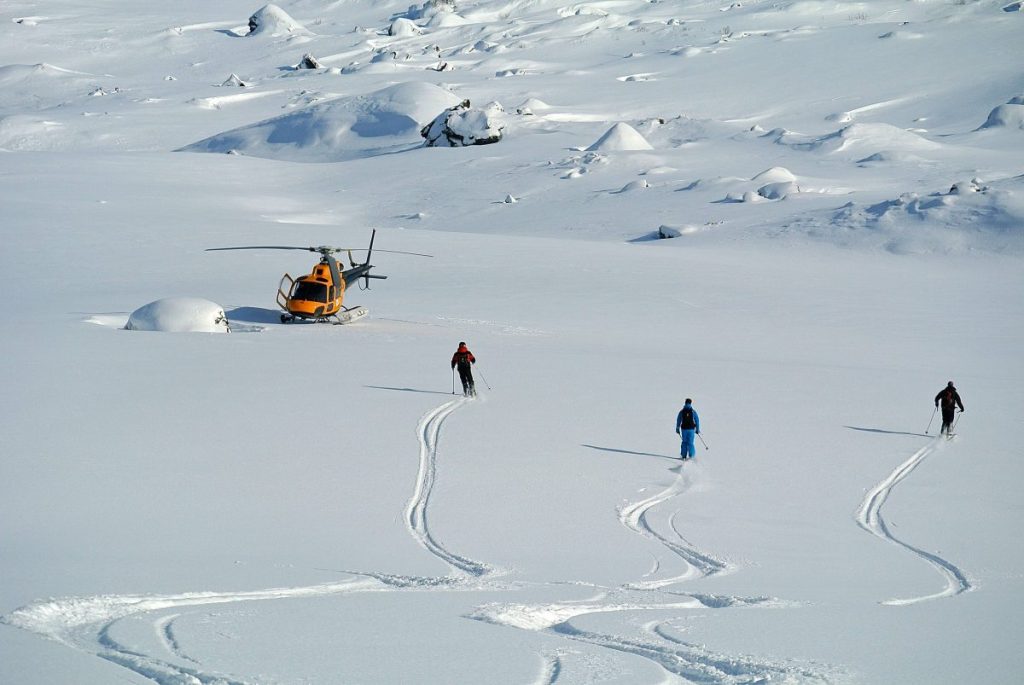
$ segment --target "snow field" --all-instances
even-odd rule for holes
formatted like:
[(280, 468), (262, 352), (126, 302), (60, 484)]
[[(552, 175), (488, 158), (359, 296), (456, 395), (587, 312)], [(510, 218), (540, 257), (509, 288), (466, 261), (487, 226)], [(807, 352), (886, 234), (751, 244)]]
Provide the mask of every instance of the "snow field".
[[(4, 287), (0, 466), (0, 683), (261, 683), (340, 682), (869, 683), (1016, 682), (1022, 557), (1014, 522), (1021, 471), (1013, 430), (1022, 366), (1022, 180), (1016, 14), (993, 2), (747, 5), (623, 2), (316, 3), (300, 0), (264, 10), (265, 30), (246, 35), (257, 6), (238, 2), (137, 6), (111, 0), (84, 6), (26, 1), (0, 11), (0, 282)], [(436, 254), (433, 260), (380, 253), (372, 260), (389, 279), (349, 296), (372, 314), (350, 326), (280, 325), (272, 296), (281, 273), (304, 274), (315, 260), (301, 252), (203, 253), (204, 248), (238, 244), (365, 245), (374, 226), (379, 248)], [(459, 100), (504, 105), (508, 127), (500, 144), (456, 149), (421, 149), (418, 127)], [(232, 335), (138, 333), (121, 330), (133, 310), (163, 298), (201, 298), (224, 305)], [(952, 443), (923, 434), (934, 392), (952, 377), (969, 407)], [(672, 422), (684, 397), (694, 397), (709, 448), (681, 466)], [(460, 339), (478, 355), (477, 401), (454, 397), (448, 359)], [(307, 52), (325, 67), (295, 69)], [(676, 239), (650, 240), (661, 225)]]

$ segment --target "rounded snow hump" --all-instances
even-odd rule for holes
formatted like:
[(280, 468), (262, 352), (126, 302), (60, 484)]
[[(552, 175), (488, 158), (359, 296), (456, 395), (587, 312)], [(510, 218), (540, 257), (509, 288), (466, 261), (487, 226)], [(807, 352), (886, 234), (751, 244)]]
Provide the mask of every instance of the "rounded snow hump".
[(613, 126), (594, 143), (585, 150), (590, 151), (633, 151), (654, 150), (649, 142), (634, 128), (628, 124), (620, 122)]
[(223, 308), (214, 302), (199, 298), (165, 298), (147, 304), (132, 313), (124, 329), (129, 330), (173, 332), (190, 332), (223, 333), (229, 332), (229, 324)]

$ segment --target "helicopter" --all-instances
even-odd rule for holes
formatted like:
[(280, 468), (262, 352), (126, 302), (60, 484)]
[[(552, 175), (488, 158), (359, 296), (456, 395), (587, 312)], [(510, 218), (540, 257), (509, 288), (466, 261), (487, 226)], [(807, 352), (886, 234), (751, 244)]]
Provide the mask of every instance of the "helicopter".
[[(337, 325), (350, 323), (368, 315), (368, 309), (362, 306), (344, 307), (343, 300), (348, 287), (362, 278), (365, 284), (361, 289), (368, 289), (370, 279), (386, 279), (388, 276), (369, 273), (373, 267), (370, 263), (376, 231), (372, 231), (365, 263), (357, 263), (351, 253), (363, 250), (360, 248), (343, 248), (328, 246), (305, 247), (264, 245), (209, 248), (205, 251), (277, 249), (275, 250), (301, 250), (319, 253), (322, 257), (309, 274), (294, 279), (286, 272), (279, 283), (276, 301), (283, 311), (280, 317), (282, 323), (289, 323), (299, 319)], [(342, 269), (334, 255), (343, 252), (348, 253), (350, 268)], [(383, 252), (431, 257), (426, 254), (388, 250), (377, 250)]]

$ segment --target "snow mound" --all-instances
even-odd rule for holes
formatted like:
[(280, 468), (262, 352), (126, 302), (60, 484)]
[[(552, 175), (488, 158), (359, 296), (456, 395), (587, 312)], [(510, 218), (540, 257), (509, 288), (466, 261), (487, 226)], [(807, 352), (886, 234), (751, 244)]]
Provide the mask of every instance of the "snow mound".
[(389, 28), (388, 35), (395, 37), (409, 37), (418, 35), (423, 32), (412, 20), (405, 18), (398, 18), (393, 22)]
[(221, 87), (248, 87), (249, 84), (245, 83), (236, 73), (231, 73), (227, 79), (221, 83)]
[(629, 182), (617, 191), (612, 191), (617, 194), (628, 193), (647, 189), (651, 186), (646, 179), (637, 179)]
[(652, 150), (653, 148), (647, 140), (638, 131), (628, 124), (621, 122), (616, 124), (607, 131), (594, 143), (585, 150), (590, 151), (631, 151)]
[(954, 183), (948, 192), (937, 192), (922, 196), (916, 193), (905, 193), (897, 198), (865, 206), (850, 202), (832, 215), (832, 227), (844, 230), (846, 240), (879, 243), (881, 247), (895, 253), (954, 253), (983, 251), (1016, 254), (1024, 253), (1024, 175), (1015, 178), (984, 184), (976, 179)]
[(531, 113), (538, 111), (543, 111), (551, 109), (551, 106), (545, 102), (535, 97), (530, 97), (517, 107), (516, 111), (520, 113)]
[(496, 143), (502, 139), (505, 127), (504, 110), (499, 103), (493, 102), (480, 109), (472, 107), (468, 99), (455, 106), (448, 108), (421, 130), (421, 135), (426, 141), (426, 147), (458, 147)]
[(249, 36), (264, 35), (274, 36), (301, 35), (307, 36), (312, 34), (308, 30), (277, 5), (267, 4), (252, 15), (249, 19)]
[(793, 181), (781, 181), (763, 185), (757, 189), (757, 195), (763, 198), (771, 200), (778, 200), (785, 199), (788, 195), (800, 193), (800, 187)]
[(228, 320), (221, 306), (208, 300), (197, 298), (167, 298), (152, 302), (134, 311), (124, 327), (129, 330), (150, 331), (224, 333), (229, 331)]
[(752, 177), (751, 181), (766, 183), (776, 183), (793, 182), (797, 181), (797, 177), (790, 171), (784, 167), (775, 166), (763, 171)]
[(428, 0), (418, 6), (410, 6), (406, 14), (409, 19), (419, 19), (430, 18), (440, 14), (450, 14), (455, 12), (456, 8), (456, 4), (455, 0)]
[(986, 122), (979, 129), (999, 128), (1024, 129), (1024, 96), (1018, 96), (1013, 98), (1005, 104), (998, 106), (991, 111)]
[(44, 109), (78, 97), (83, 97), (96, 87), (96, 79), (90, 74), (70, 70), (46, 63), (36, 64), (15, 64), (0, 66), (0, 112), (11, 114), (19, 111)]
[(698, 233), (703, 229), (699, 226), (688, 223), (683, 225), (661, 225), (655, 233), (653, 237), (660, 239), (668, 239), (677, 238)]
[(433, 119), (437, 112), (460, 101), (449, 90), (427, 83), (411, 82), (397, 84), (366, 95), (341, 98), (313, 105), (297, 111), (213, 136), (182, 149), (195, 152), (235, 152), (265, 158), (292, 161), (321, 162), (338, 161), (378, 154), (384, 148), (392, 148), (405, 142), (415, 143), (422, 126)]
[(773, 131), (766, 135), (774, 137), (778, 143), (805, 150), (821, 150), (831, 154), (850, 153), (866, 156), (881, 151), (917, 152), (938, 149), (940, 145), (924, 138), (918, 134), (886, 123), (854, 123), (828, 135), (815, 139), (805, 140), (800, 136), (787, 131)]

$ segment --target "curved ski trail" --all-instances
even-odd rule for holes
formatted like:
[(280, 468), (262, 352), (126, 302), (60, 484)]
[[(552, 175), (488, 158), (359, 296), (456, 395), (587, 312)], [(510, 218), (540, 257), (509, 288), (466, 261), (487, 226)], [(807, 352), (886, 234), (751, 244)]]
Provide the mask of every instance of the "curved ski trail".
[(464, 575), (478, 578), (490, 573), (492, 569), (485, 564), (451, 552), (438, 542), (431, 531), (428, 521), (428, 507), (435, 482), (437, 463), (437, 451), (441, 428), (446, 418), (469, 400), (466, 398), (460, 398), (448, 402), (427, 413), (421, 420), (417, 429), (420, 446), (420, 464), (416, 487), (406, 509), (406, 524), (414, 538), (428, 551), (445, 562), (454, 570)]
[(681, 469), (679, 474), (672, 484), (660, 492), (643, 500), (626, 505), (619, 510), (619, 517), (622, 524), (638, 534), (655, 540), (681, 558), (687, 565), (687, 571), (678, 577), (656, 580), (634, 582), (628, 587), (638, 589), (656, 589), (694, 578), (711, 576), (731, 570), (730, 565), (700, 550), (686, 540), (675, 524), (676, 514), (672, 515), (669, 522), (676, 539), (671, 539), (655, 530), (647, 520), (647, 514), (653, 508), (685, 492), (690, 485)]
[(32, 632), (75, 649), (119, 665), (161, 685), (201, 684), (245, 685), (245, 681), (234, 679), (222, 673), (204, 671), (196, 661), (183, 653), (170, 625), (179, 614), (165, 616), (157, 621), (156, 626), (167, 654), (163, 658), (137, 651), (120, 644), (113, 636), (113, 627), (121, 620), (140, 614), (208, 605), (334, 595), (392, 589), (380, 579), (360, 579), (312, 586), (236, 592), (197, 592), (168, 595), (118, 595), (64, 598), (37, 602), (15, 610), (0, 618), (0, 622)]
[(940, 598), (954, 596), (972, 590), (973, 587), (962, 570), (946, 559), (901, 540), (892, 533), (882, 515), (882, 508), (894, 488), (907, 477), (932, 453), (938, 449), (941, 438), (936, 438), (894, 469), (890, 474), (867, 493), (856, 513), (856, 521), (859, 527), (879, 538), (908, 550), (927, 562), (945, 578), (945, 587), (939, 592), (919, 597), (884, 600), (882, 604), (893, 605), (907, 605)]
[[(776, 601), (768, 598), (735, 598), (690, 596), (666, 603), (608, 603), (597, 597), (590, 603), (571, 602), (539, 605), (495, 604), (479, 607), (468, 618), (489, 623), (549, 634), (646, 659), (661, 667), (666, 673), (683, 678), (687, 682), (704, 683), (710, 685), (739, 685), (743, 683), (828, 683), (833, 681), (832, 669), (821, 665), (741, 655), (716, 653), (701, 645), (686, 642), (674, 637), (663, 628), (663, 622), (650, 623), (647, 630), (652, 639), (636, 636), (621, 636), (585, 630), (573, 625), (572, 619), (593, 614), (628, 611), (675, 610), (694, 610), (778, 605)], [(558, 662), (556, 676), (564, 667)], [(547, 678), (546, 685), (555, 681)]]
[[(309, 586), (230, 592), (195, 592), (160, 595), (114, 595), (53, 599), (35, 602), (0, 617), (0, 622), (26, 630), (118, 665), (161, 685), (247, 685), (246, 681), (221, 673), (203, 670), (196, 660), (184, 653), (174, 633), (173, 623), (181, 613), (168, 614), (158, 618), (155, 624), (165, 655), (147, 654), (122, 645), (114, 636), (114, 627), (119, 621), (142, 614), (219, 604), (295, 598), (321, 597), (361, 592), (389, 592), (427, 588), (464, 589), (465, 585), (460, 578), (430, 578), (399, 576), (369, 572), (349, 571), (355, 578), (346, 581)], [(446, 562), (463, 577), (480, 577), (491, 571), (489, 566), (452, 553), (437, 542), (427, 523), (427, 510), (435, 479), (438, 439), (443, 421), (467, 400), (459, 397), (427, 413), (418, 425), (420, 465), (415, 491), (407, 506), (406, 517), (411, 533), (426, 549)]]
[[(685, 539), (676, 523), (677, 511), (667, 519), (673, 535), (662, 534), (649, 523), (647, 514), (654, 508), (686, 492), (691, 482), (681, 471), (675, 481), (659, 493), (619, 508), (620, 523), (640, 535), (655, 540), (682, 559), (688, 567), (682, 575), (670, 578), (640, 581), (609, 590), (591, 600), (533, 604), (503, 603), (480, 606), (466, 617), (489, 623), (549, 634), (646, 659), (663, 669), (667, 674), (692, 682), (722, 685), (775, 681), (786, 683), (828, 683), (833, 681), (831, 668), (815, 664), (712, 652), (703, 646), (682, 641), (668, 634), (657, 621), (648, 631), (653, 639), (607, 634), (582, 629), (573, 624), (574, 619), (596, 614), (621, 612), (714, 610), (747, 607), (779, 607), (787, 604), (770, 597), (747, 597), (671, 592), (662, 588), (688, 579), (710, 576), (732, 570), (733, 566), (702, 551)], [(632, 591), (644, 591), (644, 596), (661, 595), (668, 601), (634, 601)], [(562, 671), (564, 664), (557, 663), (543, 682), (552, 683)], [(662, 566), (657, 560), (652, 575)]]

